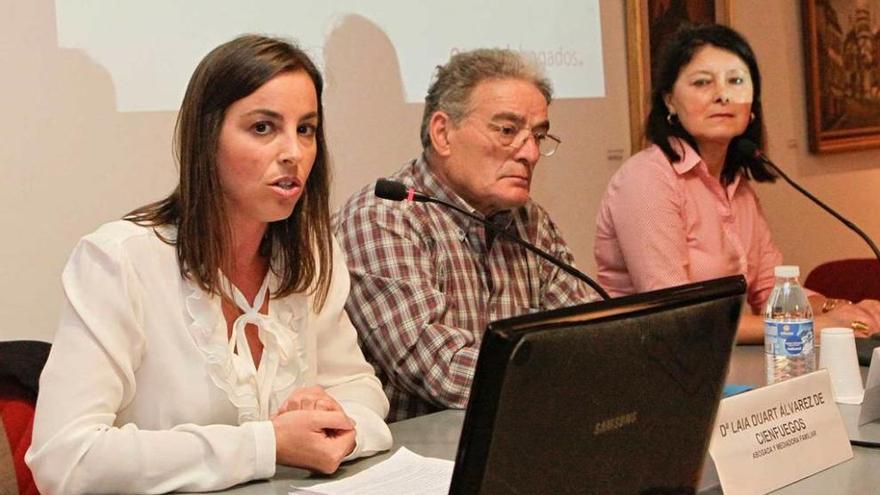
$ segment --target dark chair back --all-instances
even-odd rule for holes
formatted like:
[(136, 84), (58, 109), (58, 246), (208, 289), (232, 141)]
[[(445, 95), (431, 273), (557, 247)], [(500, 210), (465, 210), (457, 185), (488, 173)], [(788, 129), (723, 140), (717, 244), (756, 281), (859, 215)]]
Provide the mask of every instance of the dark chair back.
[(18, 489), (19, 495), (39, 495), (31, 473), (24, 461), (24, 456), (31, 443), (34, 413), (40, 375), (49, 353), (50, 344), (45, 342), (19, 340), (0, 342), (0, 418), (6, 438), (0, 441), (8, 441), (9, 449)]
[(847, 299), (856, 302), (866, 299), (880, 299), (880, 261), (872, 259), (846, 259), (828, 262), (818, 266), (810, 272), (804, 282), (804, 286), (820, 293), (827, 297)]

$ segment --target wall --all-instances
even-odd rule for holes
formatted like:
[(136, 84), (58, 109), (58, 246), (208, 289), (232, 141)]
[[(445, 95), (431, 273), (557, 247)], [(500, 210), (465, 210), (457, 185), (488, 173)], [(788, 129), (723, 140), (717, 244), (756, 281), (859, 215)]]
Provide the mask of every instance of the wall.
[(0, 3), (0, 65), (3, 69), (0, 98), (4, 118), (0, 118), (0, 169), (4, 178), (0, 184), (0, 289), (0, 338), (52, 339), (61, 301), (60, 272), (77, 239), (97, 226), (171, 190), (176, 176), (170, 152), (170, 138), (175, 115), (168, 113), (117, 113), (114, 104), (114, 91), (108, 73), (80, 52), (58, 49), (55, 34), (54, 2), (50, 0), (27, 2), (4, 0)]
[[(880, 201), (877, 196), (880, 186), (880, 151), (875, 150), (819, 155), (809, 154), (807, 139), (807, 117), (800, 1), (732, 0), (734, 7), (734, 26), (748, 38), (758, 56), (764, 82), (764, 107), (769, 140), (768, 155), (796, 181), (861, 227), (877, 242), (880, 237)], [(775, 185), (759, 187), (759, 194), (775, 240), (785, 255), (787, 263), (800, 265), (803, 274), (824, 261), (849, 257), (872, 257), (871, 251), (858, 237), (785, 184), (781, 182)], [(874, 12), (875, 20), (880, 12)]]
[[(51, 340), (62, 296), (58, 276), (78, 237), (140, 205), (168, 194), (177, 179), (170, 149), (175, 113), (116, 113), (113, 88), (108, 73), (81, 52), (57, 49), (53, 1), (0, 0), (0, 63), (5, 76), (0, 84), (0, 105), (5, 115), (0, 121), (0, 169), (5, 177), (0, 184), (0, 322), (0, 339), (25, 338)], [(330, 34), (326, 48), (326, 114), (335, 174), (333, 208), (366, 183), (392, 172), (420, 150), (417, 136), (422, 106), (404, 103), (396, 63), (388, 39), (367, 20), (352, 16)], [(820, 157), (807, 154), (799, 8), (798, 2), (734, 0), (734, 23), (754, 44), (766, 80), (765, 101), (772, 157), (811, 190), (839, 208), (876, 237), (880, 237), (880, 222), (873, 193), (880, 185), (880, 168), (874, 167), (880, 150)], [(629, 150), (624, 3), (618, 0), (601, 0), (606, 98), (556, 101), (551, 107), (552, 130), (565, 140), (557, 155), (540, 163), (533, 194), (548, 209), (571, 244), (580, 267), (593, 273), (592, 239), (597, 203), (607, 182)], [(822, 261), (842, 256), (867, 256), (860, 242), (782, 184), (758, 189), (775, 235), (788, 260), (807, 269)]]

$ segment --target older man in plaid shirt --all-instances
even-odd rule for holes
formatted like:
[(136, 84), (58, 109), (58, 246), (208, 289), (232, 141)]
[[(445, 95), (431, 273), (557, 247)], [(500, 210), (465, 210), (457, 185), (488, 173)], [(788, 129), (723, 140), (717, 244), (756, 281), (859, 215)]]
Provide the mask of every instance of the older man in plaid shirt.
[[(346, 308), (358, 332), (367, 358), (374, 364), (391, 402), (390, 422), (443, 409), (466, 407), (483, 331), (489, 321), (592, 300), (593, 292), (583, 283), (503, 237), (496, 237), (480, 224), (440, 205), (424, 203), (398, 203), (375, 198), (371, 184), (350, 199), (336, 216), (336, 234), (346, 254), (353, 285)], [(423, 156), (406, 164), (392, 178), (429, 195), (450, 202), (487, 219), (571, 264), (573, 257), (553, 222), (541, 207), (529, 199), (530, 185), (539, 157), (552, 155), (561, 141), (549, 132), (548, 108), (552, 88), (536, 67), (509, 50), (477, 50), (454, 55), (439, 71), (427, 94), (421, 132)]]

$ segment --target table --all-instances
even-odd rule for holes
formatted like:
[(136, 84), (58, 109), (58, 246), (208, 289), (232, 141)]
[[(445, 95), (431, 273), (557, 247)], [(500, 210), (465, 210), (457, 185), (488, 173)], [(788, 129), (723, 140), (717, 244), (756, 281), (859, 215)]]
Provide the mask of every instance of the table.
[(241, 495), (288, 495), (292, 486), (305, 487), (322, 482), (343, 478), (366, 469), (388, 458), (402, 446), (420, 455), (453, 460), (456, 453), (464, 414), (464, 410), (448, 410), (389, 424), (394, 441), (391, 451), (368, 458), (360, 459), (343, 465), (337, 472), (330, 476), (315, 476), (304, 470), (278, 465), (275, 476), (270, 480), (253, 482), (235, 487), (219, 493)]
[[(854, 458), (773, 492), (774, 494), (789, 495), (866, 494), (880, 492), (880, 449), (853, 446)], [(728, 372), (727, 383), (744, 384), (759, 387), (765, 385), (763, 345), (740, 346), (735, 347)], [(704, 468), (700, 494), (722, 494), (712, 460), (707, 457), (707, 464)], [(851, 435), (859, 430), (857, 424), (860, 406), (838, 404), (844, 424)], [(880, 424), (876, 422), (861, 428), (861, 437), (880, 442)], [(868, 367), (862, 367), (861, 371), (864, 379), (868, 371)]]
[[(460, 410), (448, 410), (391, 424), (390, 428), (394, 438), (394, 444), (390, 452), (346, 464), (330, 477), (316, 477), (303, 470), (279, 466), (275, 476), (271, 480), (253, 482), (235, 487), (222, 493), (246, 495), (288, 494), (292, 486), (307, 487), (320, 482), (346, 477), (370, 467), (386, 459), (402, 445), (421, 455), (453, 460), (456, 453), (464, 412)], [(880, 449), (876, 449), (854, 446), (852, 459), (774, 492), (782, 495), (865, 494), (880, 492)], [(763, 346), (737, 346), (734, 350), (726, 383), (745, 384), (757, 387), (765, 385), (763, 354)], [(722, 494), (712, 460), (708, 456), (704, 467), (699, 494)], [(847, 430), (854, 433), (858, 430), (857, 422), (860, 406), (839, 405)], [(862, 428), (860, 433), (864, 439), (880, 440), (880, 423), (873, 423)], [(862, 367), (863, 377), (867, 372), (867, 368)]]

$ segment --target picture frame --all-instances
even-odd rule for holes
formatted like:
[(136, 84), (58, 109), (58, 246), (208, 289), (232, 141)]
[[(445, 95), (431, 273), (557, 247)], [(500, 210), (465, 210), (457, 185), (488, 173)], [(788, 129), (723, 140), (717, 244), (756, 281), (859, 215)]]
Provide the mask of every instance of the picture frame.
[(684, 23), (712, 23), (729, 24), (732, 17), (731, 0), (626, 0), (626, 24), (631, 146), (631, 152), (634, 153), (645, 147), (644, 126), (650, 108), (652, 64), (664, 42)]
[(826, 153), (880, 147), (880, 41), (873, 29), (880, 10), (880, 0), (802, 0), (802, 8), (807, 100), (809, 150), (814, 153)]

